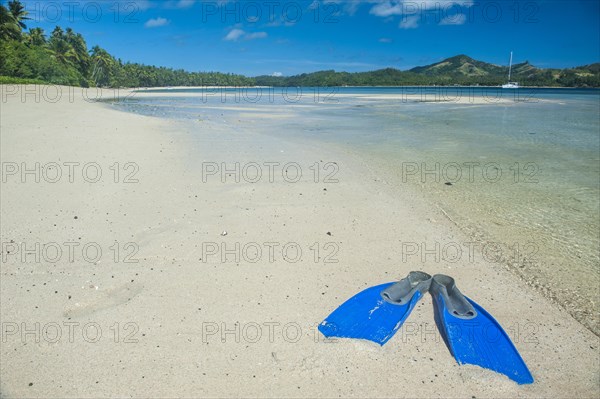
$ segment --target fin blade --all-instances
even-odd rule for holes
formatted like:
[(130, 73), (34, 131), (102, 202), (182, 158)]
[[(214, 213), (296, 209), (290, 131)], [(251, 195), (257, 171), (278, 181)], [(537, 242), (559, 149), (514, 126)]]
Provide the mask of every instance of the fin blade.
[[(440, 309), (445, 335), (445, 340), (455, 358), (459, 364), (473, 364), (503, 374), (519, 384), (528, 384), (533, 383), (534, 379), (521, 356), (506, 332), (502, 328), (498, 322), (484, 309), (471, 299), (465, 297), (477, 311), (477, 316), (469, 321), (455, 317), (444, 307)], [(443, 303), (442, 299), (437, 299)]]
[(519, 384), (526, 384), (533, 383), (534, 380), (526, 364), (509, 336), (495, 319), (483, 308), (472, 300), (468, 298), (467, 299), (477, 311), (479, 315), (477, 319), (481, 319), (482, 328), (480, 329), (481, 337), (475, 341), (478, 345), (479, 353), (484, 354), (481, 366), (503, 374)]
[(423, 295), (418, 290), (407, 305), (398, 305), (387, 302), (381, 296), (381, 291), (396, 283), (392, 282), (372, 287), (362, 291), (349, 299), (332, 312), (318, 327), (319, 331), (326, 337), (351, 338), (368, 340), (383, 345), (391, 339), (409, 315), (415, 305)]

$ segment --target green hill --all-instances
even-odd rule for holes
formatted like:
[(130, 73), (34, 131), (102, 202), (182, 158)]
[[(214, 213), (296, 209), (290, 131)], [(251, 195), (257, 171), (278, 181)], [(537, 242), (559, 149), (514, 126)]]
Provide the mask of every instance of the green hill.
[[(424, 85), (500, 85), (506, 82), (508, 77), (508, 67), (479, 61), (465, 55), (458, 55), (433, 64), (413, 68), (406, 71), (390, 68), (368, 72), (349, 73), (330, 70), (285, 77), (259, 76), (255, 78), (257, 85), (282, 86), (382, 86)], [(600, 63), (577, 67), (569, 69), (545, 69), (537, 68), (527, 61), (522, 63), (513, 65), (511, 80), (517, 81), (524, 86), (587, 87), (600, 87)]]
[(473, 77), (480, 76), (499, 75), (503, 73), (505, 68), (495, 65), (475, 60), (465, 55), (458, 55), (430, 65), (418, 67), (411, 69), (410, 72), (431, 76), (466, 76)]
[[(491, 78), (503, 80), (507, 80), (508, 67), (504, 66), (500, 66), (473, 59), (465, 55), (459, 55), (428, 66), (417, 67), (410, 70), (412, 72), (429, 76), (459, 79), (464, 78)], [(527, 60), (523, 63), (513, 65), (512, 74), (514, 78), (530, 79), (534, 78), (540, 74), (541, 70), (532, 65)]]

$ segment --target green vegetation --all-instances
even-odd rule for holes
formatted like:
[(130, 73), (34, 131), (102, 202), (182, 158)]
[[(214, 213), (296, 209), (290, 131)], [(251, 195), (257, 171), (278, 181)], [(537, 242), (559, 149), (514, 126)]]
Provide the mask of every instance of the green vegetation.
[(149, 87), (172, 86), (234, 86), (253, 85), (255, 80), (239, 75), (212, 72), (191, 72), (124, 62), (115, 58), (99, 46), (95, 46), (90, 51), (83, 36), (68, 28), (64, 30), (60, 27), (56, 27), (48, 38), (42, 28), (33, 28), (26, 32), (28, 17), (24, 7), (19, 0), (8, 1), (8, 8), (0, 4), (0, 76), (4, 76), (0, 83), (7, 83), (7, 78), (20, 79), (25, 82), (47, 83), (88, 87), (92, 86), (105, 87)]
[(14, 77), (0, 76), (0, 84), (46, 84), (46, 82), (40, 80), (34, 79), (16, 78)]
[[(508, 68), (475, 60), (465, 55), (459, 55), (428, 66), (417, 67), (407, 71), (402, 71), (391, 68), (368, 72), (350, 73), (344, 72), (324, 71), (287, 77), (260, 76), (255, 78), (257, 85), (274, 86), (337, 86), (341, 85), (356, 86), (409, 86), (432, 85), (471, 85), (494, 86), (506, 83)], [(523, 86), (587, 87), (600, 87), (600, 63), (569, 69), (539, 69), (526, 62), (514, 65), (511, 80), (517, 81)]]
[[(497, 85), (507, 82), (507, 68), (475, 60), (465, 55), (459, 55), (431, 65), (411, 69), (410, 72), (422, 74), (442, 84), (456, 83), (463, 84)], [(527, 61), (520, 64), (513, 65), (511, 80), (517, 81), (523, 86), (562, 86), (595, 87), (600, 86), (600, 63), (571, 69), (538, 69)]]
[[(69, 28), (65, 30), (57, 26), (48, 38), (42, 28), (32, 28), (27, 31), (28, 14), (20, 0), (10, 0), (8, 6), (0, 5), (0, 83), (47, 83), (88, 87), (154, 87), (177, 86), (345, 86), (476, 85), (499, 85), (507, 81), (507, 68), (475, 60), (465, 55), (456, 56), (434, 64), (403, 71), (391, 68), (368, 72), (350, 73), (330, 70), (287, 77), (261, 76), (251, 78), (240, 75), (211, 72), (192, 72), (132, 63), (124, 63), (97, 45), (89, 49), (83, 36)], [(568, 69), (540, 69), (526, 62), (513, 66), (513, 80), (527, 86), (600, 87), (600, 63)]]

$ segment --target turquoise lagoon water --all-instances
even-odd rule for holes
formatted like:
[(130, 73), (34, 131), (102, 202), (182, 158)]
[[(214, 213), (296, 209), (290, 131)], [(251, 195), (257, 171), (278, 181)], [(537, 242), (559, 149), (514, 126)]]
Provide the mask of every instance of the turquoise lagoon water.
[(473, 240), (482, 243), (494, 243), (500, 252), (494, 252), (506, 266), (568, 310), (575, 317), (596, 333), (600, 331), (598, 302), (600, 279), (600, 89), (535, 89), (503, 90), (499, 88), (349, 88), (228, 89), (197, 89), (143, 90), (144, 96), (116, 105), (132, 112), (187, 121), (213, 121), (269, 135), (322, 142), (341, 147), (359, 157), (399, 189), (408, 185), (422, 192), (427, 199), (440, 208)]

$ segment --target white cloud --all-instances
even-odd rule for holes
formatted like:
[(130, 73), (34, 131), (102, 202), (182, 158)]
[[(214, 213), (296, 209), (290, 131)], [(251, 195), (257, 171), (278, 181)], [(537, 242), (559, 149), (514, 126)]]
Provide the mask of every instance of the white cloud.
[(282, 72), (274, 72), (270, 75), (274, 77), (279, 77), (283, 76)]
[(413, 0), (371, 0), (370, 2), (374, 4), (370, 11), (370, 14), (381, 17), (386, 17), (400, 15), (406, 16), (419, 14), (426, 11), (431, 12), (431, 10), (438, 12), (440, 16), (460, 13), (464, 8), (468, 8), (474, 6), (474, 0), (421, 0), (417, 1)]
[(241, 39), (246, 40), (250, 40), (266, 38), (269, 35), (265, 32), (260, 32), (248, 33), (241, 29), (234, 28), (225, 36), (223, 40), (228, 41), (237, 41)]
[(251, 33), (246, 35), (244, 38), (246, 40), (260, 39), (265, 38), (268, 36), (266, 32), (254, 32), (256, 33)]
[(427, 21), (432, 17), (428, 14), (436, 15), (440, 25), (463, 25), (466, 21), (466, 17), (464, 13), (466, 9), (474, 5), (474, 0), (421, 0), (417, 1), (413, 0), (372, 0), (368, 1), (373, 5), (369, 12), (373, 15), (384, 18), (390, 19), (396, 16), (401, 16), (401, 20), (398, 26), (402, 29), (411, 29), (418, 28), (423, 14), (428, 13), (427, 17), (422, 21)]
[(158, 18), (154, 18), (147, 21), (144, 25), (147, 28), (153, 28), (165, 26), (169, 24), (170, 22), (171, 21), (165, 18), (159, 17)]
[(466, 15), (462, 14), (454, 14), (456, 15), (451, 15), (444, 18), (439, 24), (442, 25), (463, 25), (466, 21)]
[(361, 0), (349, 0), (345, 2), (344, 3), (344, 11), (349, 15), (354, 15), (358, 9), (361, 4)]
[(243, 30), (239, 29), (233, 29), (225, 36), (224, 40), (229, 41), (236, 41), (246, 33)]
[[(332, 14), (331, 17), (336, 16), (341, 13), (343, 13), (351, 16), (354, 15), (362, 3), (368, 3), (370, 1), (360, 0), (322, 0), (322, 5), (315, 0), (311, 6), (310, 10), (321, 7), (325, 11), (324, 14), (329, 14), (333, 12), (333, 16)], [(376, 1), (371, 0), (370, 2), (373, 3)], [(336, 6), (331, 6), (333, 2)]]
[(416, 15), (411, 15), (413, 16), (406, 16), (402, 18), (402, 20), (399, 25), (399, 28), (404, 29), (413, 29), (418, 27), (419, 25), (420, 16)]
[(393, 15), (399, 15), (403, 14), (404, 10), (404, 5), (400, 2), (396, 2), (392, 3), (391, 1), (386, 1), (382, 2), (378, 2), (370, 11), (370, 15), (371, 14), (381, 17), (385, 17)]
[(383, 37), (378, 40), (381, 43), (391, 43), (393, 40), (390, 38)]

